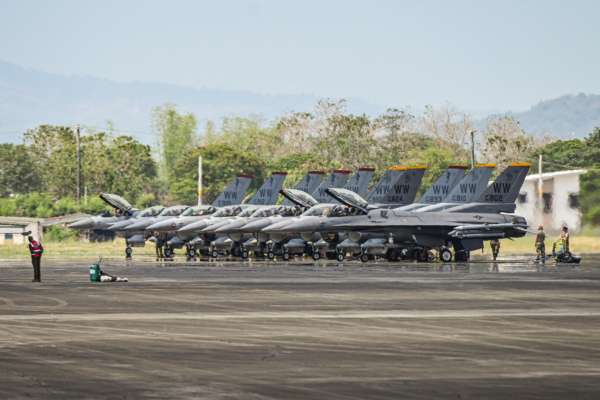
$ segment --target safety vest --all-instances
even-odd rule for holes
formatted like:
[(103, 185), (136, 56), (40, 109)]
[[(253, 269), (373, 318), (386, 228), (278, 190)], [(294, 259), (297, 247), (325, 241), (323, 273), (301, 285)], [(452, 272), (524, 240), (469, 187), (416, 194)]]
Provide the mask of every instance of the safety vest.
[(35, 241), (33, 241), (32, 243), (31, 241), (32, 251), (32, 256), (35, 257), (40, 257), (41, 255), (41, 246), (39, 242)]

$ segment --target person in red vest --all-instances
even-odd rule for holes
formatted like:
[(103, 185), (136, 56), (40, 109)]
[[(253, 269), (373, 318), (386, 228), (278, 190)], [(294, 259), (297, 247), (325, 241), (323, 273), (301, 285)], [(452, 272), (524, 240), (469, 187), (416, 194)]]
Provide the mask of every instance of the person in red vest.
[(31, 282), (41, 282), (41, 270), (40, 272), (41, 257), (44, 250), (42, 245), (31, 236), (29, 236), (28, 239), (30, 243), (29, 248), (32, 258), (32, 262), (34, 270), (34, 278)]

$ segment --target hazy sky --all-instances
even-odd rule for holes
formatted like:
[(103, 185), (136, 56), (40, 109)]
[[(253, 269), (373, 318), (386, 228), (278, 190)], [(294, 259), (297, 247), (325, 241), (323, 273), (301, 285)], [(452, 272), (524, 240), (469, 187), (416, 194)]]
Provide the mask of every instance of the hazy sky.
[(0, 0), (0, 59), (23, 66), (65, 75), (88, 75), (126, 82), (137, 80), (175, 83), (187, 86), (246, 90), (262, 93), (306, 93), (335, 97), (353, 96), (387, 106), (411, 105), (420, 109), (425, 104), (437, 105), (448, 100), (471, 110), (524, 110), (539, 101), (568, 93), (600, 93), (600, 1), (523, 1), (348, 1), (172, 1), (53, 1)]

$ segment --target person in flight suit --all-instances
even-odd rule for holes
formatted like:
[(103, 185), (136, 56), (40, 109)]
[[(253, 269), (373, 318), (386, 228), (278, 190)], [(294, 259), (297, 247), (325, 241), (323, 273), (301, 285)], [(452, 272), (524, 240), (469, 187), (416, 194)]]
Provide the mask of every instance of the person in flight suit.
[[(537, 252), (537, 256), (538, 256), (537, 260), (543, 259), (545, 256), (545, 234), (543, 231), (543, 226), (540, 225), (537, 234), (535, 242), (535, 247)], [(545, 260), (542, 260), (542, 263), (545, 263)]]
[(43, 253), (44, 249), (40, 242), (34, 240), (33, 236), (29, 236), (28, 239), (30, 243), (29, 248), (32, 257), (32, 261), (34, 272), (34, 278), (31, 282), (41, 282), (41, 273), (40, 269), (41, 265), (41, 257)]
[(493, 260), (496, 260), (499, 253), (500, 247), (500, 239), (492, 239), (491, 241), (490, 239), (490, 244), (492, 251), (493, 256)]

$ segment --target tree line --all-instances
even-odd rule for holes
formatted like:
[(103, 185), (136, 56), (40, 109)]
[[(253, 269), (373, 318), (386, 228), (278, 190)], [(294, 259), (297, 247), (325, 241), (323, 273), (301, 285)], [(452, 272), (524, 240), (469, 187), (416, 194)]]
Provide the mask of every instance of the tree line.
[[(476, 129), (477, 162), (496, 163), (500, 173), (510, 162), (535, 160), (538, 153), (549, 157), (572, 157), (562, 149), (600, 149), (596, 131), (585, 141), (556, 141), (547, 135), (534, 134), (523, 129), (519, 121), (509, 116), (492, 116), (481, 122), (449, 102), (437, 107), (428, 106), (421, 116), (414, 115), (409, 107), (402, 109), (390, 109), (376, 117), (348, 114), (345, 100), (334, 101), (325, 99), (318, 102), (311, 112), (286, 112), (273, 120), (267, 120), (262, 115), (228, 116), (216, 123), (211, 121), (200, 123), (193, 113), (181, 113), (174, 104), (167, 103), (152, 110), (150, 118), (154, 140), (154, 146), (143, 145), (131, 136), (118, 135), (113, 128), (103, 132), (87, 129), (81, 140), (82, 162), (82, 186), (87, 185), (90, 198), (96, 198), (99, 193), (114, 193), (122, 196), (139, 208), (155, 204), (195, 204), (197, 200), (197, 159), (203, 156), (203, 202), (211, 203), (236, 174), (251, 174), (255, 176), (249, 191), (250, 196), (273, 171), (288, 171), (285, 187), (293, 187), (308, 170), (357, 169), (361, 167), (375, 167), (374, 183), (392, 166), (427, 165), (428, 169), (421, 186), (426, 189), (448, 165), (470, 165), (470, 129)], [(59, 205), (72, 204), (70, 210), (87, 211), (73, 200), (76, 192), (76, 138), (72, 128), (44, 125), (23, 134), (23, 144), (0, 144), (0, 215), (51, 216), (66, 211)], [(585, 215), (590, 215), (591, 206), (586, 206), (585, 191), (581, 191)], [(600, 224), (600, 208), (594, 221)], [(94, 207), (103, 208), (102, 204), (94, 200)]]

